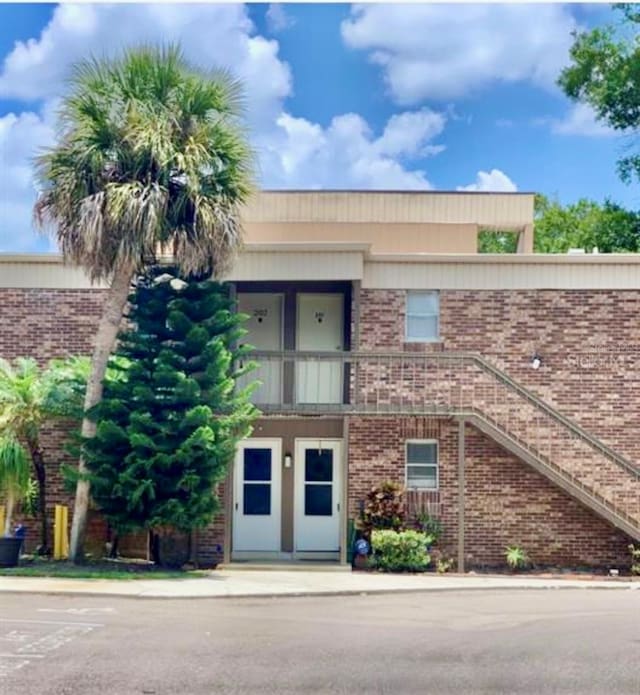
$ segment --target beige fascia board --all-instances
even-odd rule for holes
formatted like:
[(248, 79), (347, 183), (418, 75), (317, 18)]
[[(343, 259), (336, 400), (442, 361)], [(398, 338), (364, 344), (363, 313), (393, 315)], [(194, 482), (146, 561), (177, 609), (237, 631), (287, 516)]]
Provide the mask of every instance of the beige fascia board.
[(640, 265), (640, 253), (598, 254), (499, 254), (423, 254), (419, 253), (411, 254), (373, 254), (369, 253), (366, 259), (367, 263), (430, 263), (481, 264), (490, 265), (495, 264), (518, 265), (543, 264), (576, 265)]
[(48, 263), (61, 264), (63, 263), (63, 258), (61, 254), (55, 253), (40, 253), (22, 254), (0, 253), (0, 264), (6, 264), (10, 263), (21, 264), (37, 264), (41, 263), (44, 264)]

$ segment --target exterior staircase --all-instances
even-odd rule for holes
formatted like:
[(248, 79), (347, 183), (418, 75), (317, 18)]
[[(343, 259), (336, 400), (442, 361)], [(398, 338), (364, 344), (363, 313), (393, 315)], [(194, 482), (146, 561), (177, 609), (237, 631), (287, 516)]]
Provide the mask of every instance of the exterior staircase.
[(331, 371), (346, 381), (343, 400), (331, 403), (316, 402), (260, 404), (262, 411), (282, 414), (338, 412), (367, 415), (401, 414), (454, 416), (471, 424), (592, 510), (635, 539), (640, 540), (640, 468), (558, 411), (528, 389), (478, 355), (469, 353), (317, 353), (282, 352), (278, 353), (257, 353), (255, 357), (261, 364), (276, 359), (285, 373), (288, 363), (307, 363), (298, 374), (308, 374), (315, 380), (321, 372), (323, 381), (332, 378)]

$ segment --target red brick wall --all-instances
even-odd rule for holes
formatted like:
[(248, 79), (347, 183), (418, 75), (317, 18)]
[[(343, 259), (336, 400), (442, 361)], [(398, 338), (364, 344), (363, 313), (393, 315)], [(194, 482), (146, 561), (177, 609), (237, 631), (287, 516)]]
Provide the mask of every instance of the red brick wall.
[[(426, 345), (404, 343), (404, 291), (363, 290), (360, 296), (360, 350), (456, 350), (477, 351), (627, 456), (640, 460), (640, 444), (636, 424), (640, 403), (640, 379), (635, 368), (640, 335), (640, 291), (570, 292), (548, 291), (442, 291), (441, 296), (441, 343)], [(508, 543), (522, 543), (536, 560), (566, 564), (603, 563), (626, 556), (626, 539), (478, 433), (469, 433), (468, 542), (475, 563), (491, 564), (502, 561), (502, 548)], [(0, 356), (8, 358), (29, 354), (44, 362), (54, 356), (90, 353), (104, 293), (96, 290), (48, 290), (0, 289)], [(456, 431), (452, 425), (421, 419), (351, 419), (349, 500), (351, 516), (357, 511), (357, 502), (372, 484), (389, 476), (404, 480), (404, 439), (430, 432), (441, 440), (441, 490), (432, 500), (441, 507), (450, 545), (456, 539)], [(64, 460), (74, 463), (61, 449), (62, 428), (53, 433), (46, 431), (43, 439), (49, 463), (49, 504), (73, 502), (64, 491), (58, 465)], [(223, 542), (223, 516), (200, 534), (199, 555), (202, 562), (214, 561)], [(543, 356), (543, 367), (536, 372), (529, 367), (529, 358), (535, 349)], [(102, 537), (106, 533), (102, 527), (95, 532)]]
[[(628, 537), (579, 504), (536, 472), (502, 449), (471, 426), (466, 427), (465, 553), (469, 566), (495, 566), (504, 564), (504, 548), (513, 543), (524, 548), (537, 565), (621, 567), (628, 565)], [(455, 557), (457, 538), (457, 497), (458, 425), (449, 420), (421, 418), (399, 418), (349, 417), (349, 515), (357, 517), (359, 501), (374, 484), (388, 479), (403, 483), (405, 475), (404, 450), (406, 438), (437, 438), (439, 442), (439, 492), (426, 495), (440, 504), (445, 532), (443, 544), (449, 554)]]
[(82, 354), (90, 354), (105, 292), (100, 290), (22, 289), (0, 289), (0, 356), (10, 359), (20, 356), (32, 356), (45, 364), (50, 358)]
[[(440, 343), (404, 343), (406, 291), (362, 289), (360, 299), (360, 350), (462, 351), (478, 353), (484, 357), (625, 456), (640, 463), (640, 438), (637, 434), (640, 406), (640, 291), (561, 291), (557, 290), (515, 291), (463, 291), (445, 290), (440, 293)], [(540, 370), (533, 370), (529, 363), (534, 351), (541, 355), (543, 361)]]

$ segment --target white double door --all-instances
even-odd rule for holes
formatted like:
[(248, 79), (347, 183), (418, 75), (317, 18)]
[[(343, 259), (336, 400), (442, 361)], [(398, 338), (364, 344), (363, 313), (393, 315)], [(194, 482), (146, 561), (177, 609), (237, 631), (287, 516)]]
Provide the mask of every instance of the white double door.
[(238, 444), (234, 466), (233, 545), (233, 552), (277, 553), (281, 550), (282, 496), (281, 470), (282, 466), (282, 448), (280, 439), (256, 439), (245, 439)]
[(294, 498), (294, 548), (296, 553), (337, 553), (340, 549), (340, 537), (342, 446), (341, 440), (297, 439), (295, 443)]
[[(234, 467), (233, 552), (275, 556), (281, 552), (282, 506), (282, 469), (284, 464), (281, 439), (256, 439), (243, 440), (238, 446)], [(295, 553), (338, 553), (340, 548), (342, 444), (341, 440), (295, 439), (293, 464), (294, 486), (293, 513)]]

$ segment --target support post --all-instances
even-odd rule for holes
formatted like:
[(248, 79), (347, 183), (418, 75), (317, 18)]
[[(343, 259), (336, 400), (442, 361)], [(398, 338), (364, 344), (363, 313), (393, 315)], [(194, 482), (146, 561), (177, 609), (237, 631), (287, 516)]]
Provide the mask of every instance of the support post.
[(225, 515), (224, 526), (223, 549), (223, 564), (228, 565), (231, 561), (232, 523), (233, 525), (233, 497), (234, 493), (233, 489), (235, 462), (235, 456), (229, 468), (225, 483), (225, 494), (224, 503)]
[(61, 539), (61, 505), (55, 505), (54, 510), (54, 560), (59, 560), (62, 558)]
[(60, 541), (62, 558), (67, 560), (69, 556), (69, 544), (68, 521), (68, 506), (61, 506), (60, 518), (61, 516), (61, 537)]
[(465, 551), (464, 547), (465, 525), (465, 419), (460, 419), (458, 425), (458, 546), (457, 571), (462, 574), (465, 570)]
[(341, 537), (339, 562), (342, 564), (347, 564), (347, 554), (348, 550), (347, 545), (349, 541), (348, 534), (348, 467), (349, 445), (349, 418), (347, 415), (343, 420), (342, 469), (341, 473), (342, 477), (342, 493), (340, 502), (341, 506), (340, 523), (340, 537)]
[(517, 253), (522, 254), (528, 254), (533, 253), (534, 243), (534, 228), (533, 224), (524, 225), (518, 236)]

